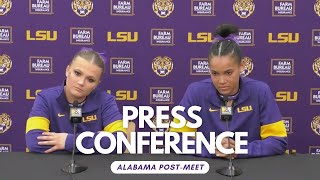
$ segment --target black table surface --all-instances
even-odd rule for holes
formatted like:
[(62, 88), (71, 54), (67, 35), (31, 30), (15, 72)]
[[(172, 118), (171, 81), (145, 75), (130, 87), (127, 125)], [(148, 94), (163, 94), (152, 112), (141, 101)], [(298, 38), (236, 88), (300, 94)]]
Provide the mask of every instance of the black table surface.
[[(198, 178), (198, 180), (203, 179), (218, 180), (231, 179), (216, 173), (216, 169), (228, 165), (228, 160), (220, 159), (214, 159), (197, 157), (189, 155), (178, 155), (174, 154), (164, 155), (153, 155), (149, 154), (135, 155), (128, 154), (116, 155), (75, 155), (76, 162), (89, 167), (86, 171), (72, 175), (62, 172), (61, 169), (65, 164), (69, 162), (71, 158), (71, 154), (41, 154), (18, 152), (12, 152), (10, 153), (0, 153), (0, 180), (18, 180), (22, 179), (27, 180), (67, 180), (71, 179), (80, 180), (129, 179), (148, 179), (148, 180), (169, 178), (167, 179), (193, 179)], [(297, 154), (295, 155), (286, 155), (246, 159), (238, 159), (234, 160), (234, 165), (242, 169), (244, 174), (231, 178), (235, 180), (320, 180), (320, 155)], [(110, 166), (115, 161), (207, 161), (210, 167), (209, 171), (205, 174), (143, 174), (133, 174), (129, 175), (119, 174), (115, 174), (111, 171)]]

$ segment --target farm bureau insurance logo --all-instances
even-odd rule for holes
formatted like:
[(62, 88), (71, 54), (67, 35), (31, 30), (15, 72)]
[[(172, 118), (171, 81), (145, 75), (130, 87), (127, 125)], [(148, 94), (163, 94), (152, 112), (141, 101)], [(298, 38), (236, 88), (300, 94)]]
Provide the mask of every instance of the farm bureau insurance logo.
[(320, 105), (320, 88), (311, 88), (310, 91), (310, 105)]
[[(315, 74), (317, 74), (320, 78), (320, 57), (319, 57), (315, 59), (312, 65), (313, 70)], [(1, 75), (1, 70), (0, 73)]]
[(190, 61), (190, 75), (207, 75), (211, 74), (209, 72), (208, 62), (207, 58), (191, 58)]
[(315, 116), (311, 122), (311, 128), (316, 134), (320, 136), (320, 116)]
[(134, 14), (134, 0), (110, 0), (111, 6), (110, 10), (110, 14), (116, 16), (133, 16)]
[(167, 56), (161, 57), (162, 56), (159, 56), (155, 57), (152, 63), (152, 69), (158, 76), (163, 77), (168, 76), (169, 74), (173, 69), (173, 63), (171, 58)]
[(314, 155), (320, 155), (320, 146), (309, 146), (309, 154)]
[(13, 102), (12, 97), (12, 86), (2, 85), (0, 85), (0, 102)]
[(312, 29), (312, 46), (320, 46), (320, 29)]
[(8, 72), (12, 67), (12, 62), (10, 58), (11, 57), (5, 54), (2, 55), (0, 55), (0, 75), (4, 75), (4, 74), (8, 73)]
[(133, 69), (133, 58), (123, 57), (111, 57), (110, 60), (110, 74), (119, 75), (132, 75), (134, 74)]
[(73, 0), (71, 4), (71, 7), (74, 12), (79, 16), (81, 17), (85, 17), (86, 16), (90, 14), (88, 13), (91, 13), (93, 9), (93, 4), (92, 0)]
[(152, 5), (153, 10), (155, 14), (159, 16), (161, 18), (167, 18), (174, 10), (174, 5), (173, 0), (154, 0), (153, 4)]
[(294, 76), (294, 59), (271, 59), (271, 76)]
[(0, 26), (0, 43), (13, 43), (12, 40), (12, 27), (10, 26)]
[(52, 74), (53, 72), (53, 58), (51, 57), (32, 56), (31, 56), (29, 58), (29, 73), (34, 74)]
[(75, 27), (71, 27), (70, 30), (70, 44), (75, 45), (92, 45), (94, 44), (93, 39), (93, 28), (87, 28)]
[(254, 29), (239, 29), (238, 37), (237, 35), (235, 38), (239, 43), (239, 46), (255, 46), (254, 41)]
[(49, 14), (47, 15), (53, 14), (52, 6), (53, 2), (53, 0), (29, 0), (29, 14)]
[(191, 3), (191, 16), (215, 16), (214, 13), (214, 0), (192, 0)]
[(173, 104), (173, 88), (171, 87), (150, 87), (150, 104)]
[(241, 76), (243, 77), (247, 76), (253, 71), (253, 67), (254, 65), (252, 59), (248, 57), (244, 57), (241, 61), (242, 61), (243, 64), (244, 62), (244, 68), (240, 73)]
[(282, 119), (284, 123), (286, 130), (287, 133), (289, 134), (293, 133), (292, 126), (292, 117), (282, 117)]
[(275, 17), (292, 17), (296, 16), (295, 11), (296, 6), (295, 4), (295, 0), (273, 0), (272, 3), (272, 16)]
[(4, 15), (10, 11), (12, 7), (12, 1), (10, 0), (1, 0), (0, 3), (0, 16), (3, 15)]
[(0, 113), (0, 134), (4, 133), (9, 130), (12, 124), (12, 121), (10, 115), (6, 113), (2, 113), (1, 115)]
[(252, 13), (253, 15), (253, 13), (255, 9), (255, 5), (253, 1), (254, 0), (235, 0), (234, 4), (233, 5), (233, 9), (236, 14), (241, 18), (248, 18)]
[(11, 152), (12, 151), (11, 148), (12, 150), (11, 144), (0, 144), (0, 153), (7, 152)]
[(151, 46), (173, 46), (174, 44), (174, 29), (151, 29)]

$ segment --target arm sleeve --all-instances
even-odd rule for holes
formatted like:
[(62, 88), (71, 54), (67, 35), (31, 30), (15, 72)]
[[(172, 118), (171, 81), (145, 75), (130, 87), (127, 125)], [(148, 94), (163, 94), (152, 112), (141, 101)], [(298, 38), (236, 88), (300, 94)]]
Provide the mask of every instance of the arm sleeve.
[(26, 126), (26, 136), (25, 134), (26, 141), (27, 151), (34, 152), (38, 152), (42, 153), (46, 150), (52, 147), (53, 146), (48, 146), (38, 145), (39, 140), (37, 140), (37, 137), (41, 135), (44, 132), (48, 132), (50, 131), (49, 127), (50, 123), (49, 116), (49, 111), (48, 104), (44, 97), (43, 97), (41, 93), (39, 93), (36, 98), (35, 100), (27, 121)]
[(259, 101), (263, 102), (260, 105), (260, 124), (261, 122), (260, 135), (261, 139), (250, 142), (247, 146), (248, 151), (248, 155), (240, 155), (237, 157), (256, 157), (269, 156), (274, 155), (283, 154), (287, 148), (287, 136), (286, 129), (283, 122), (280, 112), (270, 88), (266, 85), (263, 97), (264, 98)]

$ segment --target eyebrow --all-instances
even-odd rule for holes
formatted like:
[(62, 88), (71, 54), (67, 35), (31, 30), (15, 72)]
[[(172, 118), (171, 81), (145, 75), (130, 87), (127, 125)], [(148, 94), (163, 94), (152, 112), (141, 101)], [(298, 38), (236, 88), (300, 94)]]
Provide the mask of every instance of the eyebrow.
[[(86, 78), (91, 78), (95, 80), (98, 79), (93, 76), (86, 76)], [(74, 70), (79, 71), (81, 73), (83, 73), (80, 69), (74, 68)]]
[[(228, 69), (223, 72), (235, 71), (234, 70), (234, 69)], [(209, 71), (213, 72), (217, 72), (219, 71), (211, 70)]]

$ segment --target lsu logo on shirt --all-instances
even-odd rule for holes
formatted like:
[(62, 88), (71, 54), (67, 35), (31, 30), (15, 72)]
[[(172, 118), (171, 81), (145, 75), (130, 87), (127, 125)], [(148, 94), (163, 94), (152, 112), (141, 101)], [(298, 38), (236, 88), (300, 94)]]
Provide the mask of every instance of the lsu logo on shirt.
[(208, 32), (200, 32), (196, 34), (196, 36), (195, 38), (192, 32), (188, 32), (188, 42), (191, 43), (206, 43), (211, 42), (213, 41), (212, 37), (212, 33)]
[(298, 97), (298, 92), (281, 91), (280, 92), (279, 90), (276, 94), (276, 101), (281, 102), (285, 102), (285, 101), (289, 102), (293, 102), (297, 101)]
[(107, 41), (110, 42), (137, 42), (138, 40), (138, 32), (117, 32), (115, 36), (113, 32), (107, 32)]
[(51, 31), (53, 32), (44, 30), (38, 30), (34, 33), (31, 33), (31, 30), (27, 30), (26, 33), (26, 40), (41, 41), (56, 41), (57, 39), (57, 33), (58, 35), (57, 31)]
[(97, 115), (89, 115), (87, 116), (86, 116), (82, 118), (82, 122), (88, 122), (97, 120)]
[[(281, 32), (283, 33), (278, 33), (274, 39), (273, 34), (274, 33), (268, 33), (268, 42), (271, 43), (298, 43), (299, 41), (299, 33), (294, 33), (294, 34), (293, 36), (293, 33)], [(294, 38), (292, 37), (294, 36)]]
[(239, 113), (248, 112), (253, 110), (252, 106), (251, 105), (249, 106), (245, 106), (238, 108), (237, 109), (238, 114)]

